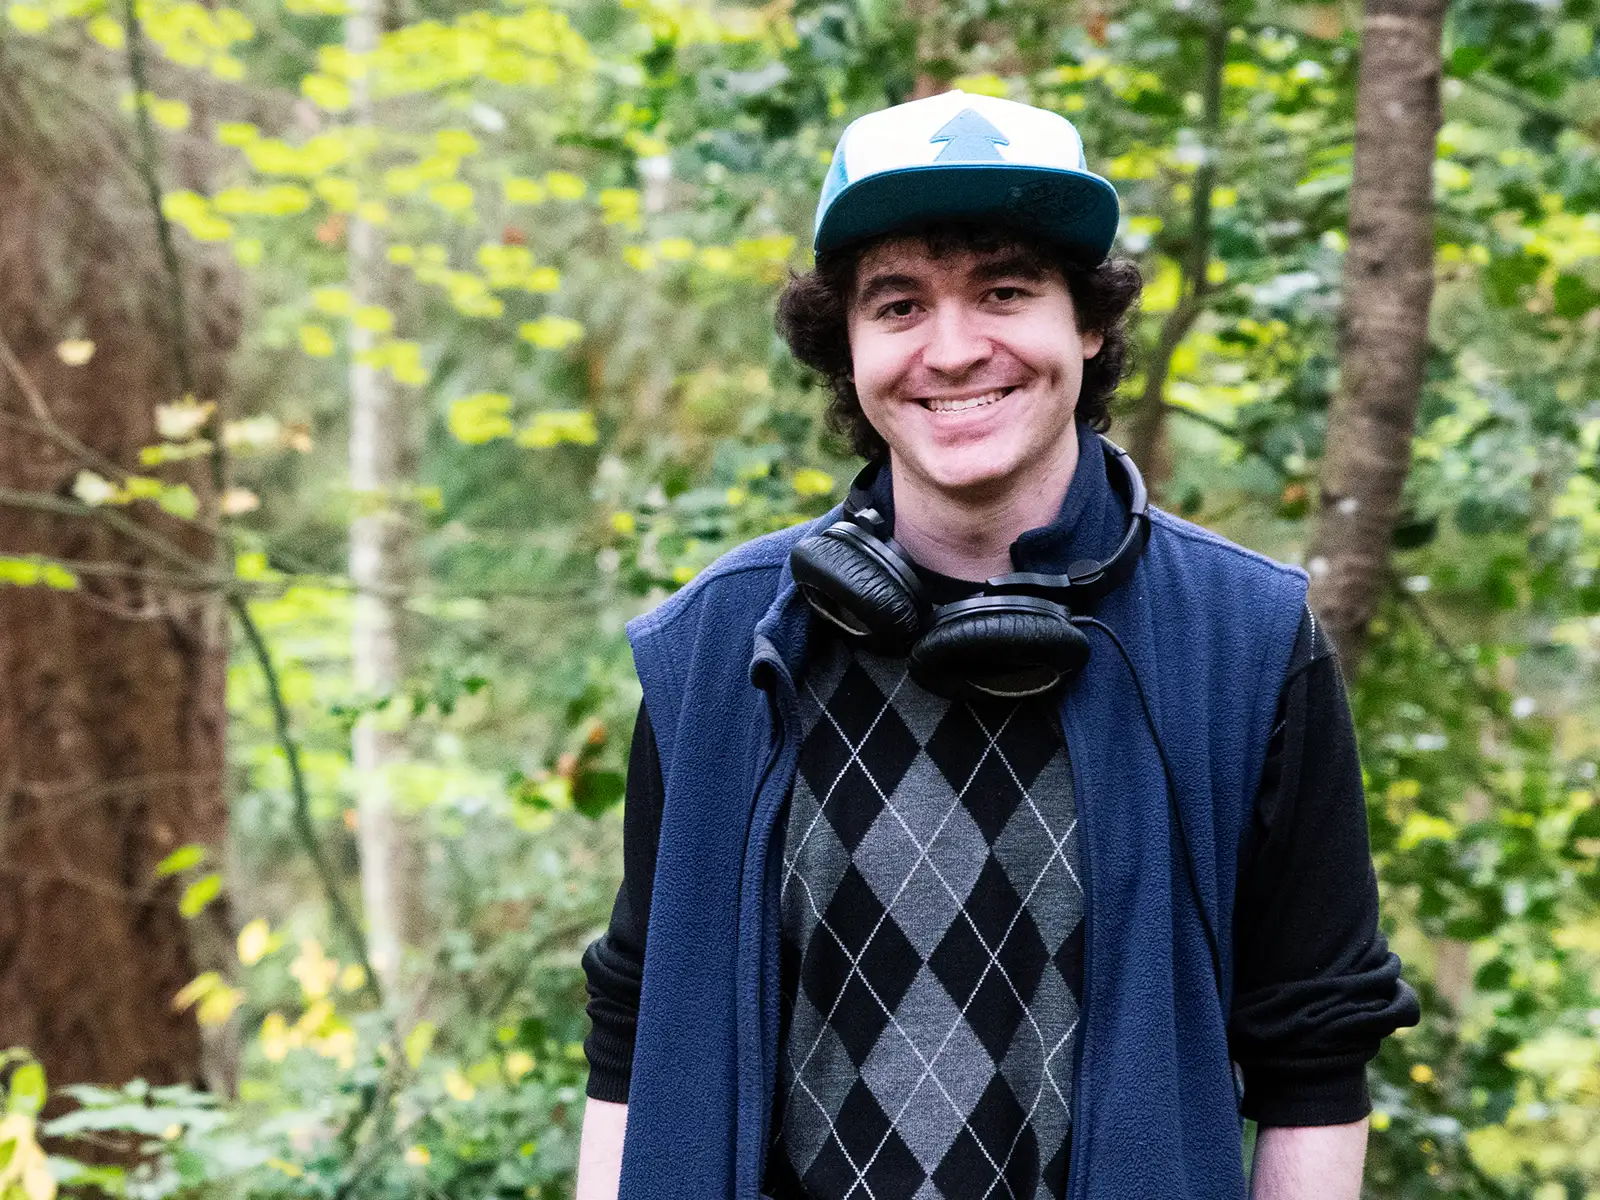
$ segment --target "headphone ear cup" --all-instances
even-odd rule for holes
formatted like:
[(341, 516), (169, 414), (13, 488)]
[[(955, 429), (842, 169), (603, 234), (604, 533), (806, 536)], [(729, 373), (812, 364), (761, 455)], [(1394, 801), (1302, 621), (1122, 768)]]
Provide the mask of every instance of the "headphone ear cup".
[(1091, 647), (1085, 634), (1071, 623), (1068, 611), (1060, 605), (1032, 598), (982, 597), (942, 609), (933, 625), (915, 645), (910, 658), (910, 675), (925, 689), (952, 699), (1012, 698), (1042, 693), (1076, 677), (1087, 663)]
[(791, 571), (812, 608), (838, 628), (876, 652), (889, 655), (906, 655), (922, 630), (923, 614), (918, 600), (888, 565), (856, 543), (854, 527), (834, 527), (803, 539), (791, 550)]

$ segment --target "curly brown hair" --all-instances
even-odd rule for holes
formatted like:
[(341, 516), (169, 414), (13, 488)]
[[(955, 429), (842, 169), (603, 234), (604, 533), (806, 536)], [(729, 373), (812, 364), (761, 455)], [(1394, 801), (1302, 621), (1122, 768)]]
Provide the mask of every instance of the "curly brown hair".
[(1080, 332), (1099, 332), (1104, 339), (1099, 353), (1085, 361), (1077, 416), (1102, 433), (1110, 427), (1109, 403), (1129, 364), (1128, 318), (1140, 294), (1143, 279), (1136, 262), (1112, 257), (1096, 266), (1085, 266), (1062, 247), (1031, 234), (1002, 225), (948, 221), (849, 245), (819, 256), (812, 271), (792, 275), (778, 301), (777, 327), (796, 359), (822, 376), (831, 392), (826, 415), (828, 427), (848, 439), (856, 453), (869, 460), (887, 454), (887, 445), (865, 416), (855, 388), (846, 319), (859, 263), (867, 250), (890, 237), (919, 236), (936, 259), (951, 254), (1017, 252), (1033, 265), (1060, 273), (1071, 295)]

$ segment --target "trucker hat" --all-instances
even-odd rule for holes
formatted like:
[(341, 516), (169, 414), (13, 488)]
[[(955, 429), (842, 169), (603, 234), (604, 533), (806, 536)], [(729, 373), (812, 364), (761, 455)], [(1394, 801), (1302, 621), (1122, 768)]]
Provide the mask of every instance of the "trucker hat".
[(1118, 226), (1118, 197), (1110, 182), (1087, 170), (1081, 138), (1072, 124), (1059, 114), (1013, 101), (955, 90), (864, 115), (847, 127), (835, 150), (815, 217), (814, 249), (820, 254), (853, 241), (945, 218), (991, 219), (1036, 232), (1062, 244), (1092, 266), (1106, 257)]

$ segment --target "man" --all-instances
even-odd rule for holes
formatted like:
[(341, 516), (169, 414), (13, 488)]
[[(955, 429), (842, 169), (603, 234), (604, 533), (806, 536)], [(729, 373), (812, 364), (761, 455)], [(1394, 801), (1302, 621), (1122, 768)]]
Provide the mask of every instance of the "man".
[(817, 213), (815, 271), (790, 282), (778, 318), (793, 351), (831, 384), (830, 417), (871, 463), (841, 511), (737, 549), (629, 630), (644, 691), (627, 786), (625, 879), (609, 931), (586, 955), (594, 1028), (578, 1197), (866, 1200), (1002, 1197), (1144, 1200), (1244, 1196), (1240, 1113), (1261, 1125), (1251, 1187), (1259, 1200), (1355, 1200), (1370, 1108), (1363, 1073), (1383, 1037), (1418, 1014), (1379, 929), (1358, 758), (1336, 662), (1305, 606), (1305, 577), (1146, 506), (1136, 469), (1100, 434), (1123, 363), (1137, 268), (1106, 258), (1118, 220), (1115, 191), (1085, 168), (1077, 132), (1059, 115), (957, 91), (862, 117), (840, 140)]

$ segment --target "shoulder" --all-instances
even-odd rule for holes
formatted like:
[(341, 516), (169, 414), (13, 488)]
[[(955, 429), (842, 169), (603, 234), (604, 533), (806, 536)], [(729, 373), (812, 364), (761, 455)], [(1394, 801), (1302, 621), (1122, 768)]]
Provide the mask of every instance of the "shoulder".
[(789, 555), (796, 543), (834, 517), (830, 515), (763, 535), (732, 549), (701, 571), (691, 582), (650, 611), (628, 622), (628, 633), (633, 640), (667, 630), (695, 617), (734, 621), (745, 615), (752, 627), (776, 597), (787, 570)]
[(1152, 526), (1151, 549), (1170, 552), (1192, 563), (1226, 575), (1240, 575), (1275, 579), (1304, 588), (1307, 577), (1302, 569), (1273, 559), (1232, 542), (1216, 533), (1153, 506), (1150, 510)]
[(1145, 574), (1146, 581), (1170, 604), (1199, 607), (1195, 610), (1217, 616), (1232, 611), (1252, 623), (1269, 610), (1291, 621), (1291, 630), (1304, 605), (1308, 579), (1305, 571), (1236, 544), (1211, 531), (1152, 507), (1151, 512), (1152, 531), (1144, 556), (1154, 570)]

